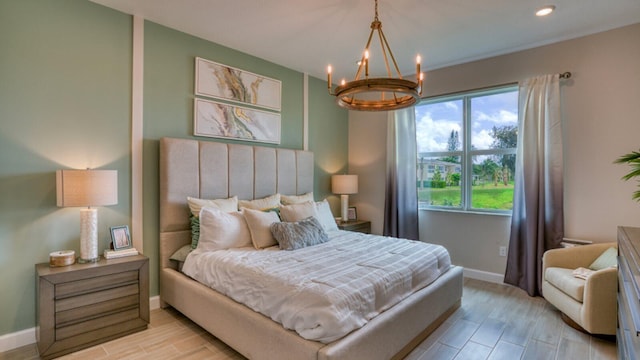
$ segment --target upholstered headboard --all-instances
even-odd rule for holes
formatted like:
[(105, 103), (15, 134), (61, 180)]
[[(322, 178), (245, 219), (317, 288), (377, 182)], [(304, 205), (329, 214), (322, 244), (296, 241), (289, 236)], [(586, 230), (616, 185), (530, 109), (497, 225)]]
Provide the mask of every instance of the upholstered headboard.
[(186, 200), (188, 196), (207, 199), (224, 198), (236, 195), (240, 199), (255, 199), (278, 193), (290, 195), (294, 194), (298, 195), (313, 191), (313, 153), (307, 151), (286, 149), (172, 138), (162, 138), (160, 142), (160, 173), (159, 177), (160, 193), (160, 267), (174, 267), (169, 260), (170, 255), (184, 245), (190, 243), (190, 235), (189, 212)]

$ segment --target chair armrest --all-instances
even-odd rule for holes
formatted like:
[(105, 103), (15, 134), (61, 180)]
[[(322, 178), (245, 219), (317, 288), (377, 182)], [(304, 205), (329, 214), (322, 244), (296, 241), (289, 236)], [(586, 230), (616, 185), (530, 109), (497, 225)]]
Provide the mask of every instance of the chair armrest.
[(543, 274), (547, 267), (558, 267), (571, 269), (575, 269), (579, 267), (587, 267), (608, 248), (613, 247), (617, 248), (617, 243), (613, 242), (608, 243), (602, 243), (578, 246), (567, 248), (554, 249), (546, 251), (543, 256)]
[(615, 334), (617, 314), (617, 291), (618, 285), (617, 272), (617, 268), (613, 267), (600, 270), (595, 272), (587, 278), (584, 289), (584, 296), (582, 312), (584, 324), (584, 328), (596, 333)]

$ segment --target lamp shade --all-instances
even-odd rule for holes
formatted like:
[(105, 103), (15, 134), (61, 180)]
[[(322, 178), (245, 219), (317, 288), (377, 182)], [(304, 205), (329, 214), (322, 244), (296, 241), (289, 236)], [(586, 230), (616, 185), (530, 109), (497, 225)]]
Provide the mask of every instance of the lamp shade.
[(332, 175), (331, 181), (332, 185), (332, 193), (337, 194), (346, 195), (350, 194), (354, 194), (358, 193), (358, 175)]
[(116, 205), (118, 196), (117, 185), (117, 170), (56, 170), (57, 207), (82, 207), (99, 206)]

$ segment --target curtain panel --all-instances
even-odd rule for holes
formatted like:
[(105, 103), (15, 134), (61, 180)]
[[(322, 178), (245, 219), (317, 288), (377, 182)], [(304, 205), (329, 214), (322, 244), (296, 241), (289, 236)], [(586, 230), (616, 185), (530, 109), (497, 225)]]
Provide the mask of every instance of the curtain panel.
[(406, 109), (391, 111), (388, 116), (386, 188), (383, 235), (415, 240), (419, 240), (418, 227), (418, 204), (416, 183), (417, 179), (417, 151), (415, 125), (415, 109), (411, 107)]
[(559, 74), (535, 77), (526, 80), (519, 85), (519, 122), (514, 197), (510, 239), (504, 282), (522, 288), (531, 296), (541, 295), (542, 265), (542, 257), (545, 251), (559, 247), (564, 234), (563, 201), (563, 165), (562, 124), (561, 120)]

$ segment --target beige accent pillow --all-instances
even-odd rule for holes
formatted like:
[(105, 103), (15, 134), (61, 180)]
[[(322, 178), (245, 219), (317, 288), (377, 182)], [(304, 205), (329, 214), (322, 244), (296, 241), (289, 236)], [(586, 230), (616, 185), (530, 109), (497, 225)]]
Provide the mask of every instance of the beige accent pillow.
[(315, 203), (311, 201), (299, 204), (287, 205), (282, 205), (280, 208), (280, 215), (283, 221), (290, 222), (295, 222), (300, 221), (312, 216), (317, 219), (318, 215)]
[(310, 201), (314, 201), (313, 191), (305, 194), (301, 195), (281, 195), (281, 203), (285, 205), (297, 204), (306, 202)]
[(275, 194), (261, 199), (251, 200), (239, 200), (238, 204), (239, 208), (247, 208), (257, 210), (265, 210), (280, 207), (280, 194)]
[(214, 207), (203, 207), (200, 213), (200, 235), (197, 247), (198, 250), (210, 251), (252, 246), (251, 237), (247, 223), (241, 212), (226, 212)]
[(206, 206), (214, 207), (226, 212), (234, 212), (238, 211), (238, 200), (236, 195), (227, 199), (202, 199), (190, 197), (187, 197), (188, 204), (191, 211), (194, 216), (198, 217), (202, 208)]
[(256, 249), (260, 249), (278, 245), (270, 230), (270, 225), (280, 221), (277, 212), (269, 211), (264, 212), (259, 210), (255, 210), (243, 207), (242, 212), (249, 228), (253, 245)]
[(335, 219), (331, 211), (328, 201), (325, 198), (324, 200), (316, 203), (316, 210), (318, 215), (318, 219), (324, 230), (325, 231), (333, 231), (338, 229)]

